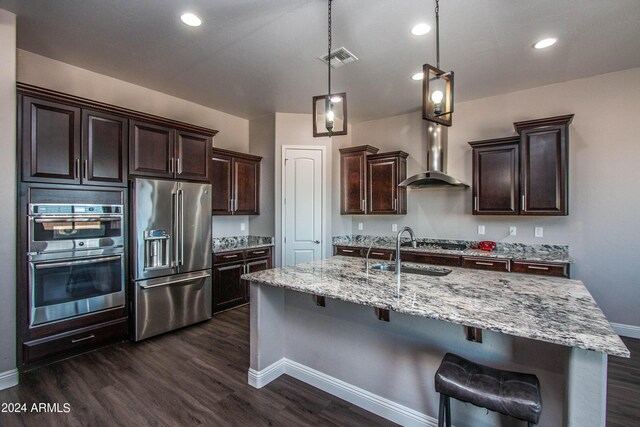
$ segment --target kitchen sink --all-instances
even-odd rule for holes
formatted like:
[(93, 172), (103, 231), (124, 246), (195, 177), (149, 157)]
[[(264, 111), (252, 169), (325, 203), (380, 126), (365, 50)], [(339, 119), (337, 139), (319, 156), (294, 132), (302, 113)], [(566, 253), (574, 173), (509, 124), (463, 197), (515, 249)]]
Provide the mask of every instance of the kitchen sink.
[[(430, 276), (445, 276), (449, 274), (452, 270), (444, 268), (432, 267), (421, 267), (421, 268), (402, 265), (401, 268), (401, 273), (405, 273), (421, 275)], [(395, 264), (377, 264), (368, 268), (371, 270), (382, 271), (395, 272)]]

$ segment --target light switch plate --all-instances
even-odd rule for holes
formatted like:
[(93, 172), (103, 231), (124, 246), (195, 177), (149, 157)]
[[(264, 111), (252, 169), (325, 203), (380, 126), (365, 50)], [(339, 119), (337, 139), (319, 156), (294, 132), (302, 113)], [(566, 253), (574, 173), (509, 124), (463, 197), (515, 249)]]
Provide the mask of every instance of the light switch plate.
[(392, 224), (392, 232), (397, 232), (398, 230), (397, 224)]
[(485, 235), (485, 226), (483, 225), (478, 225), (478, 234), (481, 235)]
[(516, 236), (517, 234), (517, 227), (513, 226), (510, 226), (509, 229), (509, 235), (512, 236)]
[(363, 230), (363, 223), (361, 222), (359, 223), (358, 224), (358, 230), (361, 231)]
[(535, 237), (540, 238), (544, 237), (543, 236), (543, 227), (535, 227), (534, 232)]
[(245, 231), (246, 227), (245, 223), (243, 221), (240, 225), (240, 229), (241, 231)]

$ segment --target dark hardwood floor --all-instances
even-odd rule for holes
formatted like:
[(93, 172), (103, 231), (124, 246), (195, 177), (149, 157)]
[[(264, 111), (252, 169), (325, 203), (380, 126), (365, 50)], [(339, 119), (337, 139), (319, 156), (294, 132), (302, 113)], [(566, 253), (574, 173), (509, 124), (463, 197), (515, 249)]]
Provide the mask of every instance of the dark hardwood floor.
[(636, 427), (640, 426), (640, 339), (623, 338), (624, 342), (632, 354), (630, 359), (615, 357), (609, 357), (608, 370), (607, 413), (607, 427)]
[(26, 403), (29, 410), (33, 403), (59, 403), (62, 411), (64, 402), (71, 404), (69, 413), (36, 413), (16, 414), (0, 413), (0, 426), (155, 426), (256, 426), (271, 425), (292, 426), (347, 425), (378, 426), (392, 423), (351, 404), (287, 376), (283, 376), (258, 391), (246, 383), (249, 364), (249, 309), (245, 306), (216, 316), (210, 321), (138, 343), (121, 343), (23, 374), (18, 386), (0, 391), (0, 403)]
[[(393, 425), (386, 420), (287, 376), (282, 376), (259, 391), (246, 383), (249, 364), (249, 325), (248, 306), (216, 315), (211, 321), (138, 343), (121, 343), (23, 374), (19, 386), (0, 391), (0, 403), (25, 403), (30, 411), (33, 403), (59, 403), (62, 411), (66, 402), (70, 405), (69, 413), (36, 413), (14, 414), (0, 413), (0, 426), (205, 426), (318, 426), (322, 425), (361, 426)], [(640, 340), (623, 338), (632, 353), (632, 359), (609, 357), (608, 412), (608, 427), (640, 427)]]

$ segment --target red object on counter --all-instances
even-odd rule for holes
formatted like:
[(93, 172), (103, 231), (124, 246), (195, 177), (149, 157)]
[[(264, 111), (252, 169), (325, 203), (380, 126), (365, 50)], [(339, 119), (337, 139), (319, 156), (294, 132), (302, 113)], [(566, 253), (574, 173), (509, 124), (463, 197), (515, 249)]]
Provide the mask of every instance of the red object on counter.
[(477, 248), (483, 251), (493, 251), (496, 245), (496, 242), (490, 241), (482, 241), (478, 242)]

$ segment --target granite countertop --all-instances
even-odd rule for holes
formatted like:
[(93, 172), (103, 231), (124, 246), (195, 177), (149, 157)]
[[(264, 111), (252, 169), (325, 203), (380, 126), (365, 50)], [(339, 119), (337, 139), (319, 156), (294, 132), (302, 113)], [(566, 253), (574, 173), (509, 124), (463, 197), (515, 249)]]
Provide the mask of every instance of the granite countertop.
[(212, 251), (214, 254), (219, 253), (258, 248), (265, 247), (270, 247), (274, 245), (274, 237), (254, 236), (230, 236), (232, 237), (213, 238)]
[[(474, 256), (507, 259), (518, 261), (557, 263), (565, 264), (574, 262), (568, 253), (568, 248), (564, 246), (548, 245), (531, 245), (499, 243), (494, 251), (483, 251), (473, 248), (477, 242), (453, 240), (421, 239), (417, 239), (419, 244), (428, 246), (414, 248), (407, 246), (401, 246), (401, 252), (407, 252), (437, 254), (446, 254), (462, 256)], [(374, 240), (372, 249), (379, 249), (396, 250), (395, 238), (364, 236), (357, 236), (356, 238), (340, 237), (334, 237), (333, 244), (339, 246), (369, 249), (370, 239)], [(467, 245), (466, 249), (461, 250), (443, 249), (427, 245), (431, 243), (450, 243)]]
[[(440, 277), (401, 273), (400, 299), (396, 297), (396, 276), (393, 272), (375, 271), (364, 272), (364, 259), (335, 256), (327, 259), (243, 275), (242, 278), (258, 284), (269, 285), (346, 301), (498, 332), (567, 346), (602, 352), (621, 357), (629, 357), (629, 352), (581, 281), (554, 277), (507, 273), (450, 267), (450, 275)], [(443, 268), (410, 263), (412, 267), (430, 269)]]

